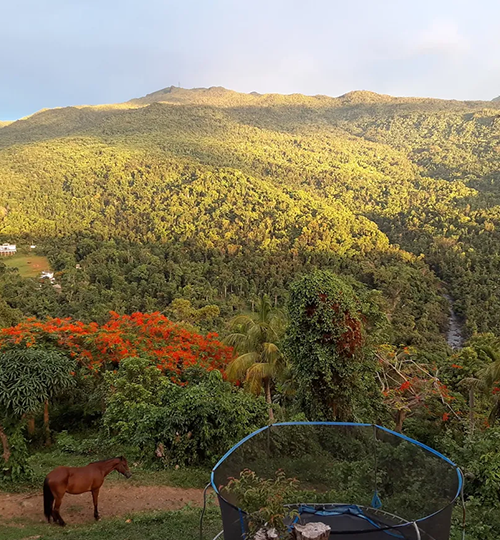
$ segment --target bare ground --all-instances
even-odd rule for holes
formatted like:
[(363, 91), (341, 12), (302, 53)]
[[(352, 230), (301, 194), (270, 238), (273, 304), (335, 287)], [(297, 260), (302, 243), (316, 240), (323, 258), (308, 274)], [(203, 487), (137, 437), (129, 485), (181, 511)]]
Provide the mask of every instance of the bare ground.
[[(100, 492), (99, 501), (99, 512), (103, 518), (120, 516), (140, 512), (158, 510), (177, 510), (188, 504), (202, 506), (203, 491), (198, 489), (190, 489), (165, 486), (103, 486)], [(0, 493), (0, 521), (23, 521), (28, 520), (34, 523), (45, 521), (43, 513), (43, 498), (41, 493), (25, 494), (16, 494)], [(61, 515), (68, 524), (93, 523), (93, 506), (91, 492), (80, 495), (65, 495), (61, 508)]]

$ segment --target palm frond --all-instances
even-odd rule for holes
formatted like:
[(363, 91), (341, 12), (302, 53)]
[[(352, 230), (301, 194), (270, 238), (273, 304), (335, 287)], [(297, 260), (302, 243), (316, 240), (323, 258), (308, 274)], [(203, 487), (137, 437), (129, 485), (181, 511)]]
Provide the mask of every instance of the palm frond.
[(250, 315), (237, 315), (228, 322), (228, 328), (231, 330), (243, 328), (243, 329), (247, 328), (251, 326), (255, 323), (254, 317)]
[(260, 357), (257, 352), (249, 352), (239, 356), (235, 359), (229, 364), (226, 373), (230, 381), (246, 380), (248, 370), (251, 369), (254, 364), (259, 361)]
[(500, 361), (496, 361), (489, 365), (481, 374), (485, 384), (490, 388), (498, 381), (500, 381)]
[(238, 351), (242, 350), (246, 348), (247, 339), (247, 335), (243, 333), (233, 333), (225, 337), (223, 341), (225, 344), (235, 348)]
[(247, 381), (253, 381), (258, 380), (262, 382), (263, 380), (272, 378), (273, 374), (273, 368), (271, 364), (261, 362), (257, 362), (250, 367), (247, 372)]

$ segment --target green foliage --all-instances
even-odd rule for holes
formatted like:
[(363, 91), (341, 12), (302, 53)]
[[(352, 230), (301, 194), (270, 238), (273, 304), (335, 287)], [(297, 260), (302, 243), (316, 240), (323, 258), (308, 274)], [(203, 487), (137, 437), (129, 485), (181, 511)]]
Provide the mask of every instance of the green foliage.
[(212, 461), (220, 456), (243, 437), (267, 422), (265, 401), (235, 388), (223, 381), (219, 372), (213, 371), (197, 382), (191, 382), (184, 386), (175, 385), (154, 366), (144, 359), (131, 358), (121, 362), (118, 372), (106, 375), (111, 386), (103, 421), (104, 426), (117, 441), (132, 445), (139, 449), (144, 458), (157, 466), (200, 464)]
[(0, 488), (10, 488), (14, 485), (24, 482), (29, 482), (33, 477), (33, 471), (28, 462), (29, 453), (27, 443), (24, 434), (24, 426), (11, 423), (5, 430), (9, 442), (10, 452), (10, 457), (6, 463), (3, 459), (0, 465)]
[[(62, 391), (74, 385), (74, 381), (71, 372), (77, 364), (58, 352), (32, 349), (11, 349), (0, 354), (0, 436), (3, 450), (2, 459), (3, 476), (7, 476), (11, 480), (17, 481), (28, 476), (30, 472), (27, 462), (27, 449), (22, 430), (21, 417), (32, 415), (38, 411), (43, 402), (47, 402)], [(8, 429), (12, 425), (13, 435), (9, 434)]]
[(182, 298), (175, 298), (167, 308), (167, 313), (172, 320), (193, 329), (197, 329), (197, 325), (203, 327), (210, 327), (219, 318), (220, 310), (217, 305), (207, 305), (200, 308), (195, 308), (192, 304), (190, 300)]
[(243, 470), (238, 478), (232, 478), (222, 490), (237, 498), (239, 506), (248, 514), (247, 518), (249, 530), (251, 536), (264, 527), (270, 529), (274, 528), (279, 533), (281, 538), (288, 538), (287, 529), (285, 525), (285, 519), (293, 519), (297, 514), (296, 510), (290, 509), (284, 506), (297, 492), (298, 480), (287, 477), (284, 471), (280, 470), (276, 471), (274, 479), (259, 478), (255, 472), (250, 470)]
[(66, 431), (62, 431), (57, 434), (56, 444), (58, 449), (65, 453), (85, 455), (95, 455), (100, 453), (104, 453), (105, 449), (109, 448), (110, 444), (110, 440), (105, 440), (101, 437), (81, 438), (79, 439), (73, 436)]
[(303, 409), (310, 419), (337, 420), (348, 420), (355, 416), (356, 396), (367, 392), (374, 387), (373, 371), (374, 365), (364, 348), (365, 339), (362, 319), (361, 304), (349, 283), (330, 272), (322, 271), (304, 276), (296, 281), (291, 288), (289, 306), (290, 323), (286, 341), (286, 349), (289, 356), (293, 373), (297, 382), (299, 395)]
[[(446, 436), (435, 441), (437, 447), (452, 459), (463, 471), (465, 478), (465, 495), (467, 503), (467, 537), (484, 540), (494, 540), (500, 536), (500, 522), (498, 518), (498, 509), (500, 505), (500, 456), (497, 451), (500, 443), (500, 429), (495, 427), (469, 435), (461, 436), (456, 433), (448, 432)], [(459, 519), (457, 519), (457, 530), (459, 530)]]
[(11, 349), (0, 354), (0, 406), (2, 410), (2, 416), (20, 416), (24, 414), (36, 412), (42, 403), (52, 398), (63, 390), (75, 384), (71, 372), (77, 367), (75, 362), (58, 352), (33, 349)]

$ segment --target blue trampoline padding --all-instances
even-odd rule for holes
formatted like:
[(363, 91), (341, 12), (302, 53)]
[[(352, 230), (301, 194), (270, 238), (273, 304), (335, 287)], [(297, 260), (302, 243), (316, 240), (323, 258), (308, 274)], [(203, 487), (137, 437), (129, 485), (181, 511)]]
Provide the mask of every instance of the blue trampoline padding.
[[(311, 514), (323, 517), (329, 517), (347, 515), (351, 515), (367, 521), (369, 523), (376, 528), (382, 531), (390, 536), (395, 538), (404, 539), (405, 537), (397, 533), (390, 531), (386, 525), (382, 526), (381, 525), (364, 514), (363, 510), (356, 505), (337, 505), (328, 510), (324, 509), (321, 510), (311, 506), (301, 505), (298, 510), (299, 515), (306, 514)], [(296, 519), (294, 523), (298, 520)]]
[(371, 502), (371, 507), (375, 509), (379, 509), (382, 508), (382, 502), (378, 494), (378, 491), (375, 491)]

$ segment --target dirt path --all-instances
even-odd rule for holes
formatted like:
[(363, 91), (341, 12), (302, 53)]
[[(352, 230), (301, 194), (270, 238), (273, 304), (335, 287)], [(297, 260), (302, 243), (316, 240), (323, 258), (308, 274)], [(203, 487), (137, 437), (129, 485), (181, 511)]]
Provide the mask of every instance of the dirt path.
[[(202, 506), (203, 491), (196, 489), (188, 489), (165, 486), (103, 486), (99, 499), (99, 512), (103, 518), (121, 516), (137, 512), (159, 510), (177, 510), (190, 503), (197, 506)], [(14, 494), (0, 493), (0, 522), (20, 519), (35, 522), (44, 521), (43, 510), (43, 499), (41, 493), (31, 494)], [(79, 495), (65, 495), (60, 512), (68, 524), (93, 523), (93, 510), (92, 497), (90, 493)]]

